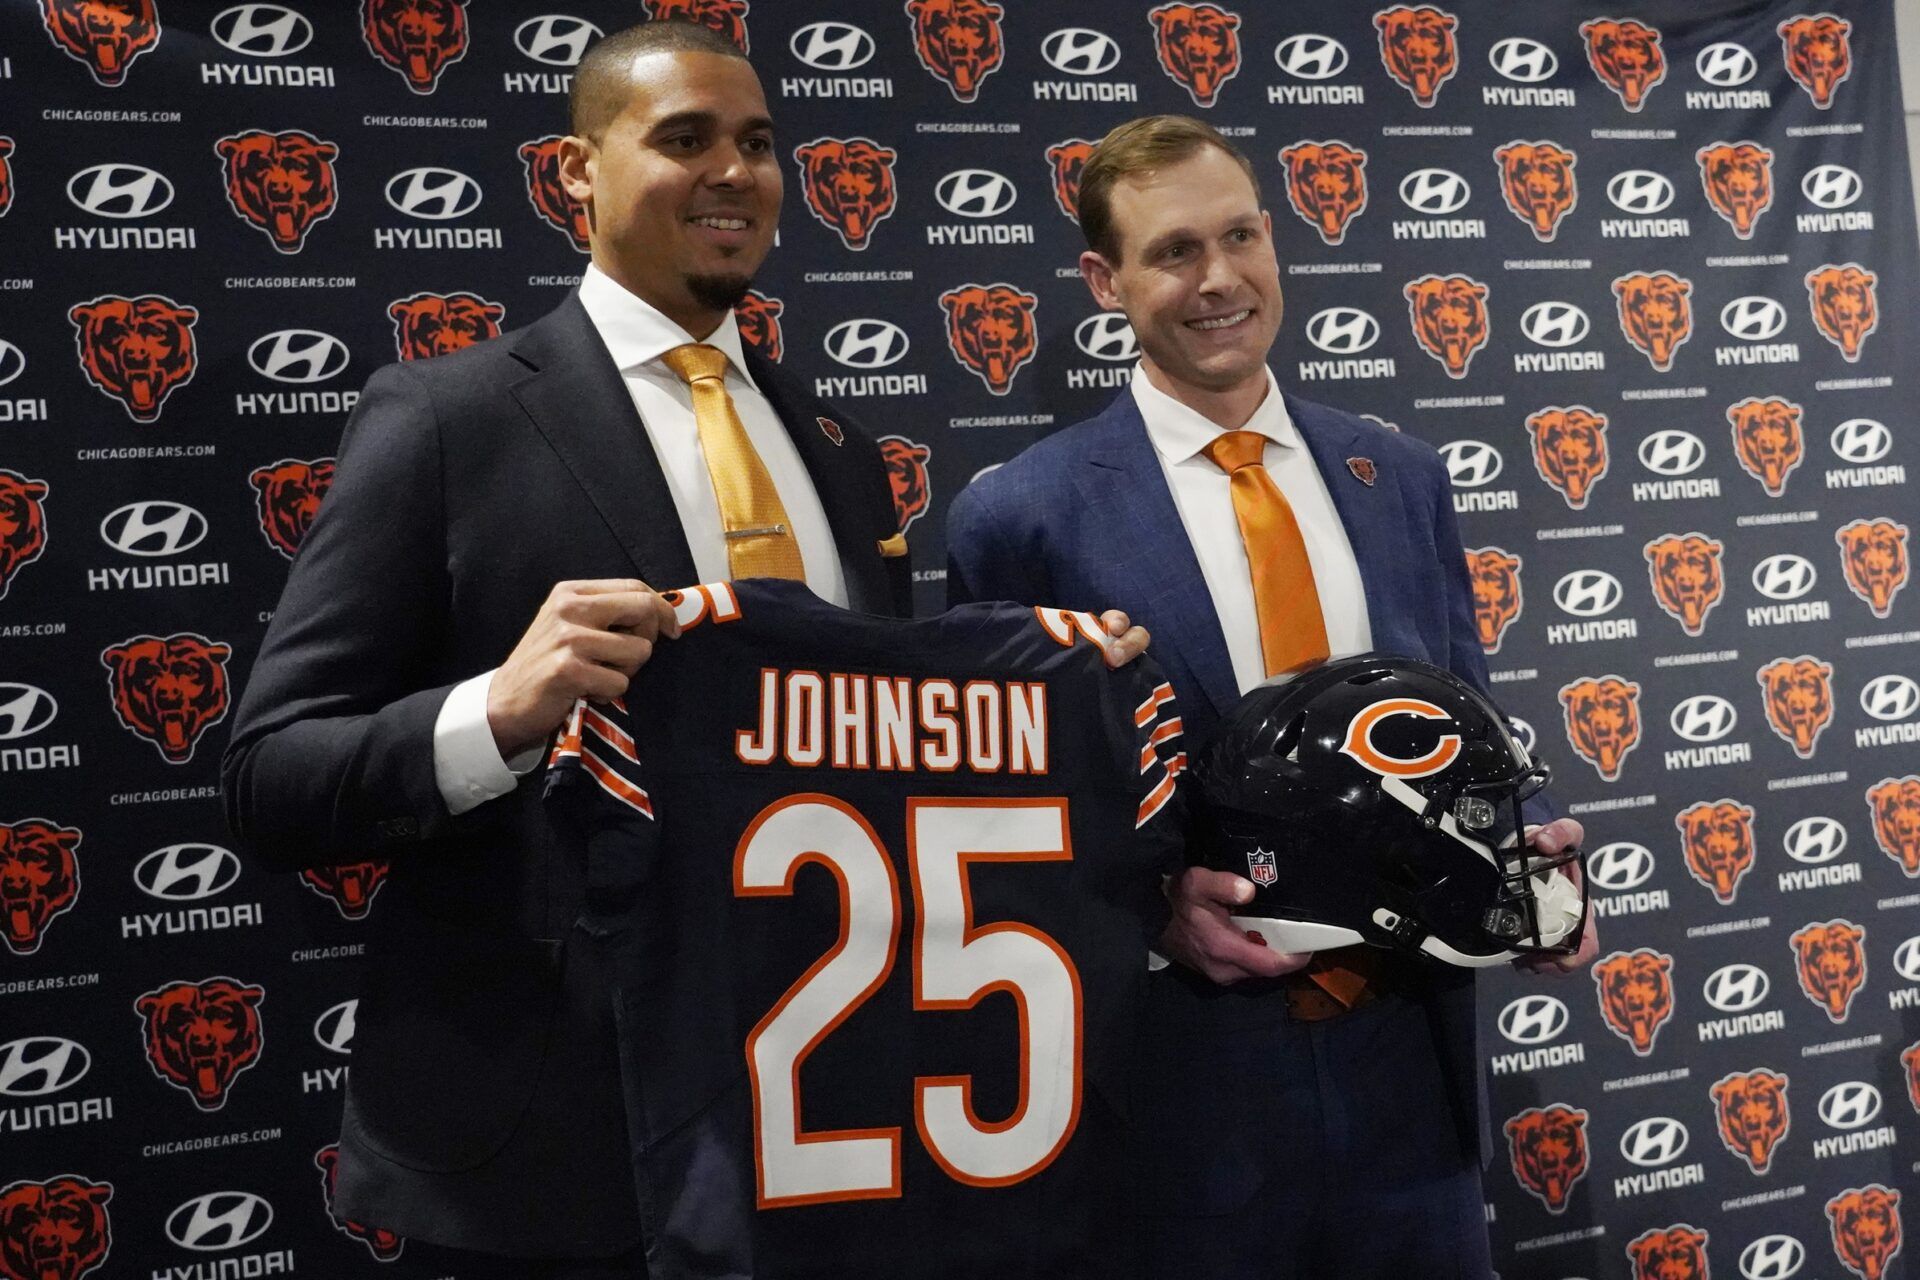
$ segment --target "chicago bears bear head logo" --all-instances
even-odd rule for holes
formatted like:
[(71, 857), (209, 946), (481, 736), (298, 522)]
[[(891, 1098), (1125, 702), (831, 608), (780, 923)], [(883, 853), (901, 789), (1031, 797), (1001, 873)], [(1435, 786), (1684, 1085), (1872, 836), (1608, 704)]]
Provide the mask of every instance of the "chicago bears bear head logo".
[(1666, 1228), (1647, 1230), (1628, 1244), (1626, 1252), (1633, 1269), (1633, 1280), (1710, 1280), (1705, 1250), (1709, 1237), (1707, 1232), (1696, 1229), (1687, 1224), (1677, 1224)]
[(0, 218), (6, 215), (13, 200), (13, 182), (9, 158), (15, 147), (14, 139), (0, 135)]
[(1809, 272), (1805, 278), (1813, 319), (1821, 334), (1834, 344), (1848, 362), (1858, 361), (1864, 340), (1877, 329), (1876, 275), (1854, 264), (1826, 265)]
[(113, 1185), (67, 1174), (40, 1182), (16, 1181), (0, 1189), (0, 1276), (8, 1280), (80, 1280), (106, 1262), (113, 1242), (107, 1205), (113, 1193)]
[(749, 0), (643, 0), (652, 20), (682, 20), (707, 27), (725, 37), (745, 53), (750, 52), (746, 17), (749, 10)]
[(1489, 654), (1498, 652), (1507, 629), (1520, 614), (1522, 607), (1520, 572), (1522, 559), (1497, 547), (1466, 550), (1468, 573), (1473, 592), (1477, 636), (1484, 651)]
[(1836, 540), (1841, 548), (1843, 569), (1849, 586), (1855, 595), (1869, 606), (1877, 618), (1888, 618), (1894, 598), (1905, 585), (1909, 576), (1908, 527), (1889, 518), (1857, 519), (1836, 531)]
[(1314, 227), (1326, 245), (1341, 244), (1349, 222), (1367, 208), (1368, 194), (1365, 176), (1367, 153), (1339, 141), (1301, 142), (1282, 150), (1280, 157), (1287, 170), (1289, 202), (1302, 220)]
[(1603, 781), (1617, 781), (1624, 760), (1641, 739), (1638, 709), (1640, 686), (1612, 674), (1597, 678), (1582, 678), (1560, 688), (1559, 697), (1565, 712), (1567, 738), (1576, 752), (1595, 767)]
[(1186, 90), (1197, 107), (1212, 108), (1223, 85), (1235, 77), (1240, 69), (1239, 15), (1212, 4), (1169, 3), (1151, 10), (1147, 18), (1153, 27), (1160, 67), (1172, 80)]
[(1458, 71), (1458, 56), (1454, 33), (1459, 23), (1455, 16), (1430, 5), (1413, 6), (1399, 5), (1374, 14), (1383, 64), (1392, 78), (1406, 88), (1421, 108), (1434, 106), (1440, 87)]
[(1899, 778), (1887, 777), (1868, 789), (1866, 797), (1872, 815), (1876, 840), (1882, 851), (1900, 865), (1905, 875), (1912, 877), (1920, 876), (1920, 774), (1910, 774)]
[(1761, 483), (1768, 495), (1776, 497), (1783, 495), (1787, 479), (1804, 458), (1801, 426), (1802, 407), (1777, 396), (1764, 399), (1750, 397), (1728, 408), (1727, 416), (1731, 425), (1737, 460), (1746, 472)]
[(394, 324), (398, 357), (402, 360), (424, 359), (447, 354), (500, 335), (505, 307), (468, 292), (445, 294), (423, 292), (389, 303), (388, 313)]
[(1817, 108), (1831, 108), (1834, 90), (1850, 76), (1852, 70), (1849, 45), (1850, 23), (1829, 13), (1810, 16), (1797, 16), (1781, 22), (1776, 30), (1782, 41), (1786, 70), (1808, 94)]
[(1842, 918), (1827, 922), (1808, 924), (1794, 933), (1789, 942), (1796, 956), (1798, 977), (1804, 994), (1826, 1012), (1831, 1022), (1838, 1024), (1846, 1021), (1852, 1000), (1864, 983), (1867, 963), (1864, 945), (1865, 930)]
[(1696, 154), (1704, 190), (1710, 204), (1732, 227), (1740, 239), (1751, 239), (1757, 219), (1771, 206), (1773, 195), (1771, 179), (1772, 151), (1755, 143), (1717, 143), (1701, 149)]
[(1609, 457), (1606, 442), (1607, 418), (1583, 406), (1548, 406), (1527, 418), (1536, 469), (1541, 478), (1562, 495), (1572, 510), (1584, 509), (1594, 484), (1608, 473)]
[(118, 87), (125, 82), (131, 63), (157, 45), (162, 31), (154, 0), (40, 0), (45, 27), (56, 48), (86, 65), (96, 82), (105, 87)]
[(390, 1230), (368, 1226), (341, 1216), (334, 1208), (338, 1178), (339, 1150), (337, 1142), (322, 1148), (315, 1154), (314, 1165), (323, 1173), (321, 1179), (324, 1203), (328, 1216), (339, 1231), (362, 1242), (377, 1260), (387, 1262), (397, 1259), (403, 1251), (405, 1240)]
[(1902, 1240), (1899, 1210), (1900, 1192), (1878, 1184), (1873, 1184), (1863, 1188), (1846, 1190), (1827, 1202), (1826, 1210), (1830, 1220), (1835, 1255), (1842, 1265), (1864, 1280), (1881, 1280), (1887, 1273), (1887, 1265), (1901, 1250)]
[(15, 575), (20, 568), (38, 558), (47, 544), (44, 501), (51, 489), (45, 481), (31, 479), (17, 472), (0, 469), (0, 599), (4, 599)]
[(158, 294), (132, 298), (114, 295), (105, 295), (72, 307), (67, 315), (75, 328), (78, 357), (84, 374), (99, 391), (119, 401), (136, 422), (157, 422), (168, 395), (191, 380), (198, 366), (192, 326), (199, 319), (197, 311)]
[(1585, 41), (1589, 63), (1599, 80), (1616, 93), (1627, 110), (1638, 113), (1644, 105), (1648, 92), (1666, 78), (1667, 68), (1659, 31), (1638, 21), (1605, 18), (1586, 21), (1580, 29)]
[(1710, 1095), (1715, 1105), (1719, 1137), (1728, 1150), (1744, 1162), (1752, 1173), (1762, 1176), (1769, 1171), (1773, 1151), (1791, 1127), (1787, 1095), (1789, 1077), (1763, 1068), (1725, 1075), (1711, 1087)]
[(1565, 1211), (1574, 1186), (1587, 1174), (1589, 1164), (1585, 1130), (1589, 1112), (1562, 1104), (1553, 1104), (1544, 1108), (1530, 1108), (1509, 1119), (1503, 1128), (1509, 1143), (1512, 1171), (1520, 1186), (1556, 1215)]
[(332, 901), (342, 917), (351, 920), (363, 919), (369, 914), (373, 900), (388, 876), (390, 864), (384, 858), (305, 869), (300, 877), (303, 884), (313, 892)]
[(1593, 975), (1598, 991), (1601, 1012), (1610, 1029), (1628, 1042), (1638, 1056), (1651, 1054), (1659, 1030), (1672, 1017), (1674, 1005), (1671, 981), (1672, 956), (1645, 948), (1630, 952), (1616, 952), (1595, 963)]
[(987, 0), (907, 0), (905, 8), (910, 20), (916, 54), (923, 68), (947, 85), (958, 102), (971, 103), (977, 98), (982, 81), (1000, 67), (1005, 52), (1000, 24), (1004, 8)]
[(887, 472), (898, 519), (898, 530), (903, 533), (927, 510), (930, 500), (930, 485), (928, 465), (932, 449), (897, 435), (881, 437), (878, 443)]
[(256, 493), (260, 527), (269, 545), (289, 559), (294, 557), (305, 537), (333, 480), (335, 465), (334, 458), (320, 458), (309, 461), (287, 459), (255, 469), (248, 478)]
[(525, 170), (528, 200), (544, 222), (566, 235), (577, 250), (584, 253), (590, 250), (590, 225), (585, 205), (573, 199), (565, 190), (560, 177), (560, 135), (550, 136), (521, 144), (518, 152)]
[(1920, 1041), (1902, 1051), (1900, 1060), (1905, 1070), (1910, 1099), (1916, 1111), (1920, 1113)]
[(146, 1055), (150, 1068), (160, 1079), (189, 1093), (200, 1111), (214, 1111), (224, 1106), (230, 1089), (238, 1075), (258, 1062), (264, 1040), (259, 1009), (265, 990), (223, 976), (196, 982), (180, 981), (167, 984), (136, 999), (135, 1010), (143, 1019)]
[(1078, 202), (1081, 179), (1085, 164), (1094, 150), (1095, 142), (1081, 139), (1070, 139), (1047, 147), (1046, 157), (1050, 167), (1052, 192), (1058, 208), (1069, 219), (1078, 222)]
[(1408, 302), (1413, 333), (1423, 350), (1442, 363), (1451, 378), (1465, 378), (1474, 354), (1488, 342), (1487, 286), (1464, 275), (1439, 276), (1430, 274), (1407, 284), (1403, 292)]
[(1667, 272), (1633, 273), (1616, 279), (1612, 286), (1617, 299), (1619, 323), (1623, 333), (1630, 343), (1648, 357), (1654, 369), (1663, 372), (1671, 370), (1676, 351), (1691, 337), (1692, 327), (1689, 299), (1692, 289), (1691, 282)]
[(1718, 902), (1724, 905), (1734, 902), (1741, 881), (1754, 865), (1753, 808), (1725, 798), (1716, 802), (1697, 802), (1676, 816), (1675, 824), (1680, 832), (1684, 856), (1690, 875), (1711, 891)]
[(1763, 689), (1769, 722), (1775, 732), (1792, 746), (1800, 759), (1812, 758), (1820, 735), (1833, 719), (1831, 665), (1803, 655), (1796, 658), (1779, 658), (1757, 671), (1757, 678)]
[(300, 252), (313, 225), (331, 215), (337, 203), (334, 162), (340, 152), (337, 146), (298, 129), (277, 133), (253, 130), (221, 138), (214, 147), (224, 164), (226, 196), (235, 215), (265, 233), (280, 253)]
[(866, 138), (821, 138), (795, 149), (807, 207), (814, 217), (836, 233), (849, 250), (865, 250), (876, 225), (894, 213), (896, 198), (893, 168), (898, 154)]
[(470, 41), (465, 0), (361, 0), (361, 36), (368, 50), (378, 60), (400, 75), (415, 94), (432, 94), (445, 68), (465, 57)]
[(41, 819), (28, 819), (12, 823), (0, 823), (0, 912), (5, 913), (0, 925), (8, 949), (15, 955), (33, 954), (39, 949), (51, 920), (73, 907), (79, 893), (80, 881), (76, 852), (82, 837), (81, 831)]
[(1666, 535), (1648, 542), (1643, 549), (1656, 602), (1670, 616), (1679, 622), (1688, 636), (1700, 636), (1707, 617), (1723, 596), (1723, 581), (1721, 569), (1722, 543), (1697, 533)]
[(947, 319), (947, 337), (952, 354), (961, 365), (980, 377), (992, 394), (1006, 395), (1018, 370), (1034, 358), (1037, 348), (1034, 314), (1038, 298), (1006, 283), (987, 285), (966, 284), (942, 294), (939, 301)]
[(1576, 206), (1575, 153), (1550, 141), (1513, 141), (1493, 152), (1501, 173), (1503, 194), (1510, 210), (1531, 228), (1538, 241), (1551, 242), (1562, 219)]
[(734, 308), (738, 330), (743, 341), (767, 360), (777, 363), (782, 360), (784, 351), (781, 318), (785, 305), (780, 299), (768, 296), (756, 290), (751, 290)]
[(230, 704), (226, 663), (231, 655), (231, 647), (188, 632), (166, 637), (138, 636), (106, 649), (100, 659), (109, 670), (114, 712), (125, 729), (154, 744), (168, 764), (184, 764), (192, 758), (199, 738), (209, 728), (223, 720)]

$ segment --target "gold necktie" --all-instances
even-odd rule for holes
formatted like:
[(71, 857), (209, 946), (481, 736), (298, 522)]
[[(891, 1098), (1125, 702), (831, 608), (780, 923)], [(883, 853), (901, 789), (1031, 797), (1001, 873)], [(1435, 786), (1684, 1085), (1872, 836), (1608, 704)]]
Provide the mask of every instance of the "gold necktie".
[(804, 565), (797, 539), (766, 466), (752, 445), (723, 381), (729, 360), (723, 351), (706, 344), (686, 344), (668, 351), (660, 359), (689, 386), (698, 434), (719, 508), (732, 578), (773, 577), (804, 580)]
[(1222, 433), (1202, 451), (1229, 475), (1232, 501), (1249, 561), (1265, 674), (1270, 676), (1328, 658), (1330, 650), (1322, 609), (1305, 543), (1291, 508), (1260, 460), (1268, 438), (1258, 432), (1242, 430)]

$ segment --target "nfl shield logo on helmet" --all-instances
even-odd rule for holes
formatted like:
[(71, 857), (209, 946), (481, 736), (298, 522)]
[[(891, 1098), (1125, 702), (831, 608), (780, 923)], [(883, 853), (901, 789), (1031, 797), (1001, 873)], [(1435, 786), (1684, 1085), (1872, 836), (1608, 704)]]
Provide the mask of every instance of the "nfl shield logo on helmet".
[(1276, 858), (1274, 853), (1257, 848), (1248, 853), (1247, 858), (1250, 879), (1258, 886), (1269, 887), (1277, 882)]

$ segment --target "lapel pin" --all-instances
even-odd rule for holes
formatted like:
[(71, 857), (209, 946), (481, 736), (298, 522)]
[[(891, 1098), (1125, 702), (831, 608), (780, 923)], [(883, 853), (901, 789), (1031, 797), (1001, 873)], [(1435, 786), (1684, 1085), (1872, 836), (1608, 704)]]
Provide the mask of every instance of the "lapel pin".
[(817, 417), (816, 421), (823, 433), (830, 442), (836, 446), (842, 446), (844, 442), (844, 434), (841, 427), (831, 419), (824, 417)]
[(1348, 468), (1354, 477), (1370, 488), (1374, 485), (1377, 473), (1375, 465), (1371, 458), (1357, 456), (1348, 458), (1346, 462)]

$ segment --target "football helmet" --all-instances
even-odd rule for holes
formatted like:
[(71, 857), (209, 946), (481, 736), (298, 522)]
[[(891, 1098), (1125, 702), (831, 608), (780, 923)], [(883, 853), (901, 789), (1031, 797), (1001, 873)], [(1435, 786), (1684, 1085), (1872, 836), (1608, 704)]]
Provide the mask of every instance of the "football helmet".
[(1549, 858), (1525, 847), (1521, 802), (1545, 786), (1550, 772), (1515, 741), (1503, 716), (1483, 694), (1449, 671), (1419, 661), (1377, 653), (1329, 660), (1286, 681), (1255, 687), (1231, 710), (1194, 765), (1192, 861), (1248, 877), (1257, 892), (1234, 916), (1237, 926), (1278, 952), (1313, 951), (1362, 942), (1421, 954), (1457, 966), (1484, 967), (1529, 954), (1571, 954), (1579, 948), (1586, 911), (1585, 876), (1577, 887), (1560, 869), (1584, 861), (1577, 848)]

